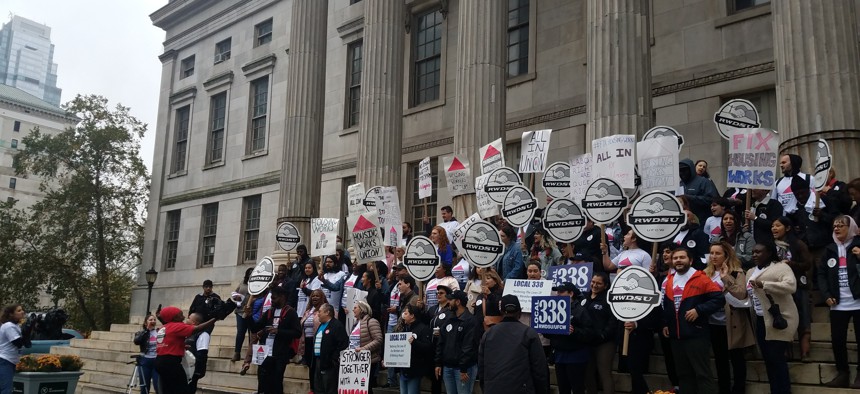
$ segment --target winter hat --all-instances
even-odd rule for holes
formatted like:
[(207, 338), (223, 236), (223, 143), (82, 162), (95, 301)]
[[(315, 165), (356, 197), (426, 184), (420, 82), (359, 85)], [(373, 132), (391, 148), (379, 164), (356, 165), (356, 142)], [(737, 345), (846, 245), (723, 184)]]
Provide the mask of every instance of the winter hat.
[(161, 320), (165, 323), (173, 322), (174, 318), (181, 313), (182, 313), (180, 309), (173, 306), (169, 306), (162, 309), (160, 313)]

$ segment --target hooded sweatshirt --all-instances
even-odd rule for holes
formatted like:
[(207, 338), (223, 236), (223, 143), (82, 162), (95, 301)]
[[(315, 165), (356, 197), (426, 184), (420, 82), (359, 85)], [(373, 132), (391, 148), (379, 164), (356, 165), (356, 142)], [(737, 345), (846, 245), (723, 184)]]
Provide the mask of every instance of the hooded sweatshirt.
[(690, 171), (690, 177), (688, 181), (681, 180), (680, 189), (678, 195), (684, 195), (689, 202), (691, 211), (699, 218), (700, 223), (704, 223), (710, 215), (710, 206), (713, 199), (719, 196), (715, 186), (711, 180), (697, 175), (693, 161), (687, 158), (680, 161), (679, 167), (687, 167)]
[[(784, 176), (778, 180), (775, 184), (771, 197), (779, 202), (783, 207), (783, 215), (788, 216), (794, 213), (798, 210), (798, 200), (792, 188), (792, 180), (796, 177), (805, 180), (807, 185), (809, 185), (810, 175), (800, 172), (803, 161), (800, 156), (793, 154), (788, 154), (791, 165), (791, 171), (782, 173)], [(801, 182), (795, 181), (795, 186)]]

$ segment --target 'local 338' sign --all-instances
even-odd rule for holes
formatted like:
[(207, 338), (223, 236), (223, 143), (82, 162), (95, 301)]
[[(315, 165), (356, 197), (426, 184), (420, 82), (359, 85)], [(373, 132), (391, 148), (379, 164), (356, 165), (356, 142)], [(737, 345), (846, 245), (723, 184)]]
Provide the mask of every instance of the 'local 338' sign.
[(679, 201), (675, 196), (663, 191), (652, 191), (636, 200), (627, 215), (627, 222), (639, 237), (650, 242), (662, 242), (674, 237), (680, 229), (686, 222), (686, 216)]
[(403, 259), (403, 263), (406, 267), (409, 274), (418, 281), (424, 281), (428, 280), (434, 276), (436, 268), (440, 262), (440, 257), (437, 249), (430, 239), (424, 236), (414, 236), (410, 241), (406, 248), (406, 252)]

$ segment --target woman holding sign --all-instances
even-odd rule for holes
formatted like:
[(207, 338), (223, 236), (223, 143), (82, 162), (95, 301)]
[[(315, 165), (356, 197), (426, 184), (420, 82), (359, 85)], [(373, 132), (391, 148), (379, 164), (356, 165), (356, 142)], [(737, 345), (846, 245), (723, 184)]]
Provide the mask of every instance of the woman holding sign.
[(739, 260), (742, 268), (747, 269), (752, 268), (752, 248), (754, 244), (752, 233), (748, 231), (744, 231), (741, 226), (743, 219), (735, 210), (726, 210), (723, 215), (721, 223), (721, 231), (720, 240), (724, 241), (733, 247), (735, 254)]
[(367, 350), (371, 352), (371, 368), (370, 375), (369, 394), (373, 393), (373, 389), (376, 385), (376, 380), (384, 340), (382, 331), (378, 320), (371, 317), (371, 307), (366, 301), (356, 301), (353, 312), (357, 320), (354, 326), (349, 333), (349, 348), (359, 352), (363, 350)]
[(631, 228), (624, 234), (622, 246), (624, 250), (614, 258), (610, 259), (608, 247), (605, 243), (601, 243), (602, 260), (604, 269), (608, 272), (614, 273), (632, 265), (636, 265), (649, 270), (651, 263), (651, 255), (643, 249), (648, 248), (648, 242), (640, 239)]
[(585, 377), (585, 383), (589, 393), (597, 393), (597, 383), (596, 378), (599, 376), (603, 394), (614, 394), (614, 381), (612, 375), (612, 363), (617, 347), (615, 340), (618, 335), (618, 321), (611, 311), (607, 298), (607, 290), (610, 286), (609, 274), (597, 270), (593, 275), (590, 287), (590, 292), (586, 293), (584, 297), (585, 303), (584, 307), (589, 312), (595, 332), (596, 338), (591, 344), (590, 358)]
[(552, 266), (559, 265), (562, 258), (561, 253), (556, 245), (555, 241), (551, 238), (546, 230), (541, 226), (537, 226), (534, 235), (534, 241), (530, 259), (537, 258), (540, 263), (540, 270), (541, 278), (537, 279), (545, 279), (550, 267)]
[[(309, 260), (304, 263), (302, 274), (298, 283), (297, 314), (303, 315), (307, 308), (309, 297), (313, 291), (318, 289), (321, 287), (322, 283), (318, 277), (317, 269), (316, 266), (312, 260)], [(325, 295), (321, 290), (321, 294)]]
[(422, 377), (431, 373), (432, 367), (432, 360), (434, 356), (434, 345), (432, 339), (432, 332), (430, 328), (421, 322), (418, 318), (422, 313), (421, 309), (413, 304), (407, 304), (403, 310), (400, 323), (395, 328), (395, 332), (402, 333), (410, 333), (408, 341), (411, 345), (410, 368), (400, 368), (400, 394), (419, 394)]
[(437, 225), (431, 231), (430, 239), (436, 246), (438, 250), (442, 265), (446, 265), (450, 270), (453, 264), (454, 255), (453, 253), (453, 249), (448, 238), (446, 230), (442, 227)]

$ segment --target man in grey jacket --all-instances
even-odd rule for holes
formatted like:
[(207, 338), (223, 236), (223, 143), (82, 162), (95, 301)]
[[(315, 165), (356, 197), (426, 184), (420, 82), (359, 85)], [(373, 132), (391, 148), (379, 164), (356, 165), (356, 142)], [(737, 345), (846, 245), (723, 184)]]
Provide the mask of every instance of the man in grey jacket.
[(680, 181), (680, 186), (677, 195), (684, 195), (689, 203), (690, 209), (697, 217), (700, 223), (705, 223), (708, 217), (711, 216), (710, 206), (714, 198), (719, 197), (719, 194), (713, 182), (710, 179), (696, 175), (694, 163), (691, 159), (686, 158), (680, 161), (679, 165)]
[(531, 327), (524, 325), (518, 321), (521, 311), (520, 301), (513, 295), (506, 295), (502, 297), (500, 306), (504, 316), (502, 322), (490, 328), (482, 338), (479, 349), (478, 362), (478, 375), (484, 393), (503, 393), (548, 394), (550, 390), (548, 364), (538, 334)]

